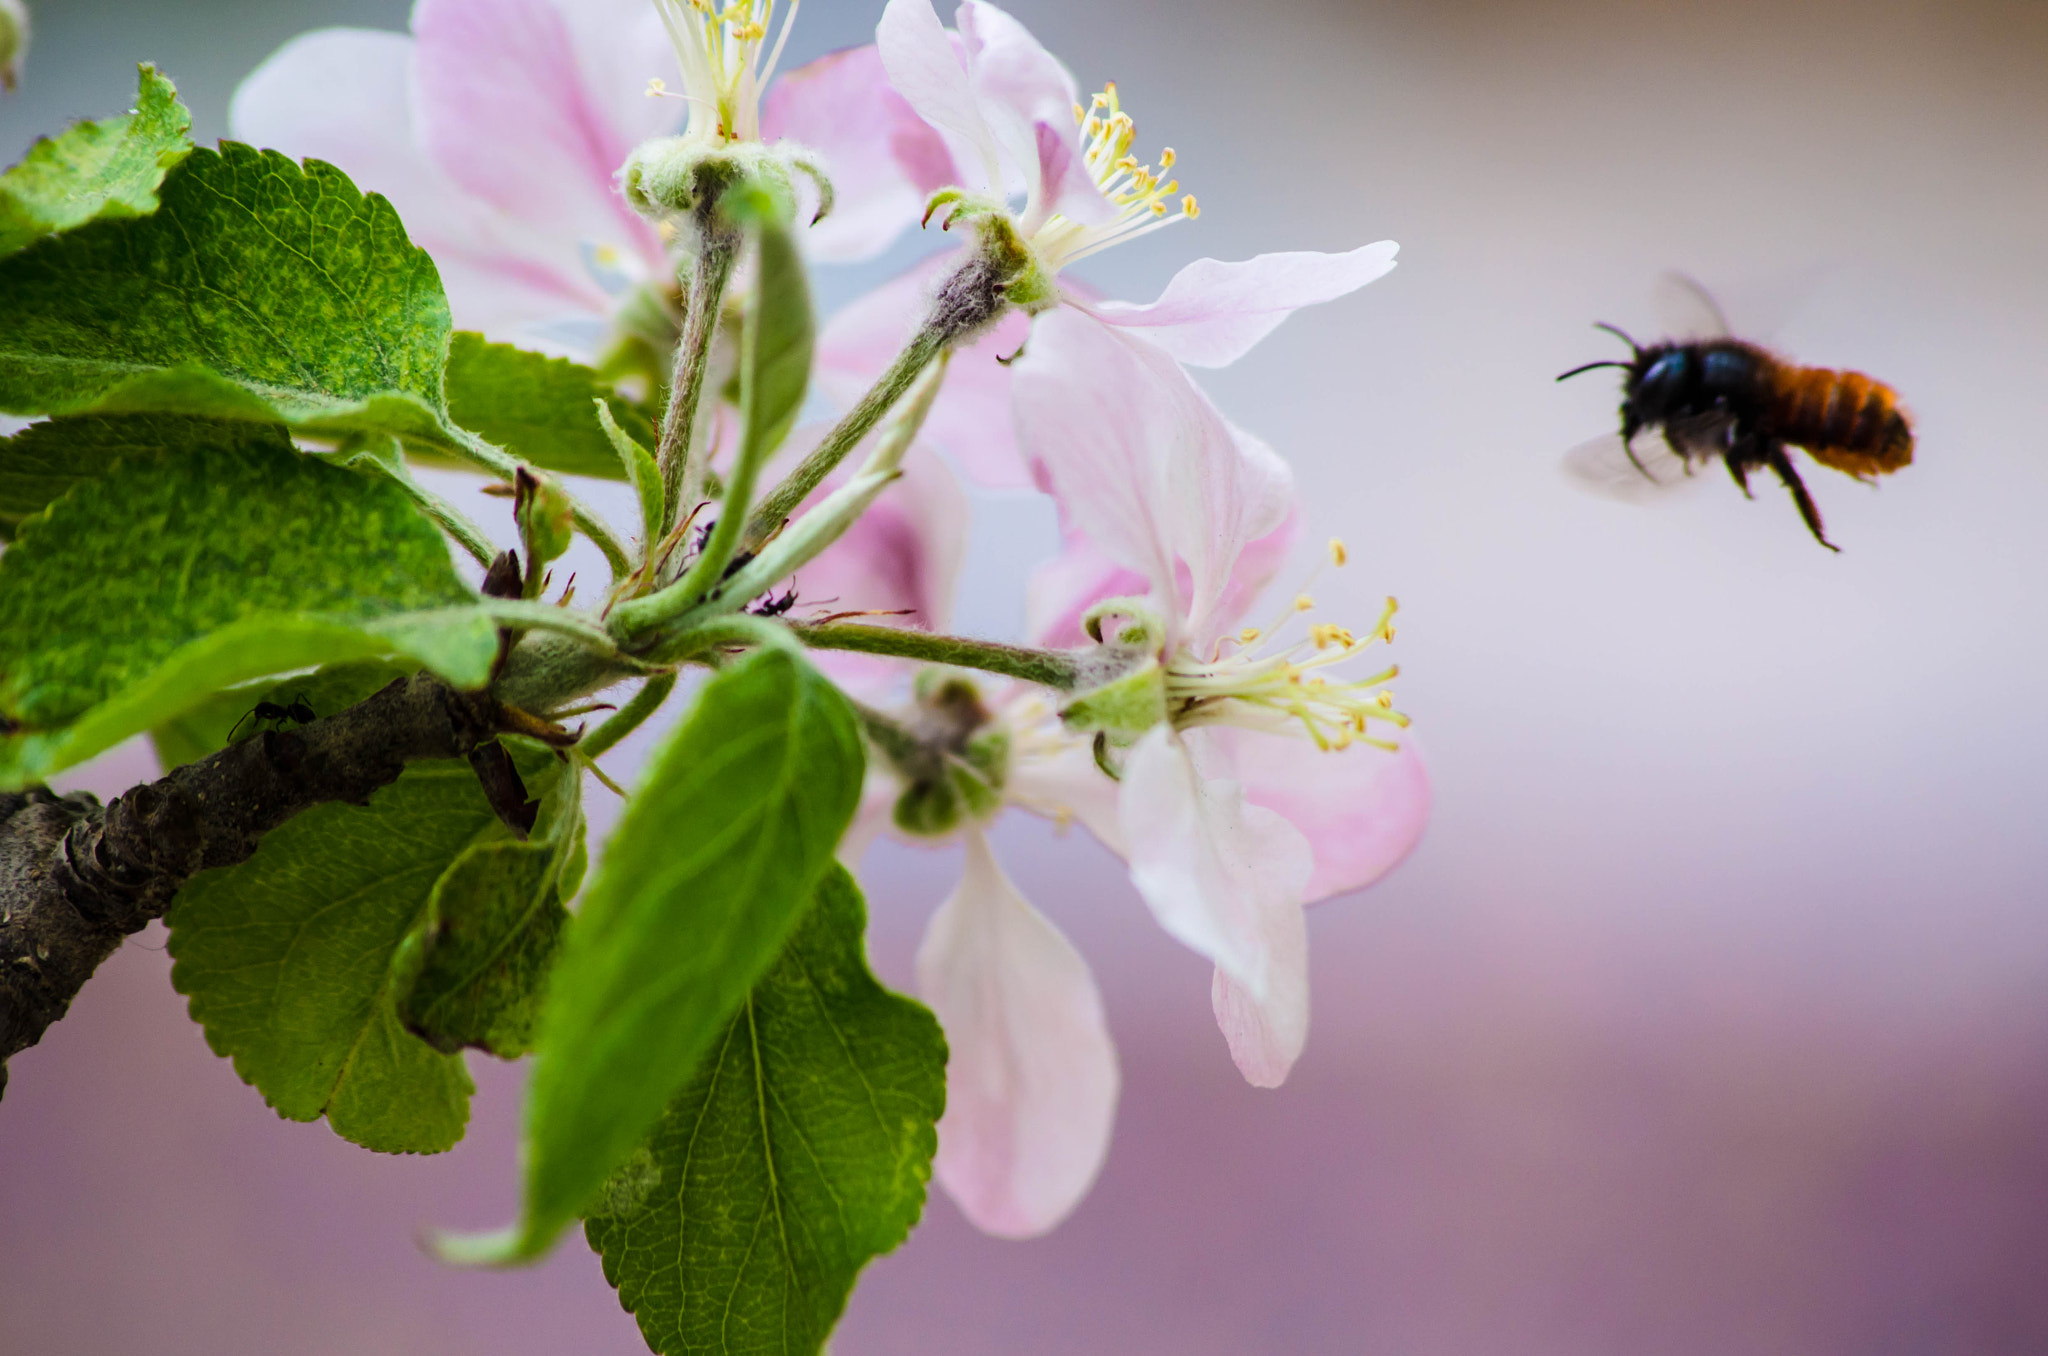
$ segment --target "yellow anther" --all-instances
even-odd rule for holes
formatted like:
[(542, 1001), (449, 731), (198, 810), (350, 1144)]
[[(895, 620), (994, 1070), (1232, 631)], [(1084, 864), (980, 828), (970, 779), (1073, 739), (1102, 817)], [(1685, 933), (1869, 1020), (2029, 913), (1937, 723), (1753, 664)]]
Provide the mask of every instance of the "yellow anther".
[(1365, 733), (1367, 726), (1366, 716), (1360, 713), (1352, 716), (1350, 725), (1353, 731), (1359, 734)]
[(1240, 631), (1238, 638), (1241, 644), (1251, 645), (1260, 639), (1261, 633), (1258, 628), (1246, 627)]
[(658, 77), (649, 79), (645, 92), (646, 97), (655, 98), (665, 96), (667, 89), (665, 81)]
[(1077, 125), (1085, 125), (1087, 111), (1081, 103), (1076, 102), (1072, 106), (1073, 115)]
[(1340, 731), (1334, 744), (1334, 750), (1341, 751), (1348, 749), (1353, 741), (1353, 734), (1350, 729)]
[(1329, 557), (1333, 565), (1341, 568), (1348, 562), (1348, 554), (1346, 546), (1341, 538), (1333, 537), (1329, 541), (1328, 547)]
[(1195, 195), (1186, 195), (1182, 201), (1182, 210), (1184, 215), (1190, 219), (1199, 217), (1200, 211)]
[(1150, 206), (1150, 210), (1155, 216), (1164, 217), (1168, 210), (1164, 203), (1155, 201)]
[(1383, 709), (1392, 709), (1394, 702), (1393, 694), (1387, 690), (1382, 690), (1375, 697), (1376, 703)]
[(1175, 150), (1168, 146), (1161, 152), (1161, 170), (1170, 170), (1176, 161), (1177, 157)]
[(1295, 598), (1293, 606), (1296, 611), (1305, 612), (1312, 610), (1314, 606), (1314, 602), (1311, 596), (1306, 593), (1301, 593)]

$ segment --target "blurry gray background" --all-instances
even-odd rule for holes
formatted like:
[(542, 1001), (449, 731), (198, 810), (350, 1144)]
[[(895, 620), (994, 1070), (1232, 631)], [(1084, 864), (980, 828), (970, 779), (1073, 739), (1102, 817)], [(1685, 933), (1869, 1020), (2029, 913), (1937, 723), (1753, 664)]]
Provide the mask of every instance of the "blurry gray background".
[[(2030, 1353), (2048, 1350), (2048, 661), (2041, 590), (2048, 581), (2048, 7), (2028, 0), (1734, 0), (1728, 3), (1016, 0), (1014, 8), (1090, 87), (1116, 78), (1147, 147), (1173, 143), (1204, 217), (1094, 262), (1092, 281), (1142, 300), (1188, 258), (1399, 239), (1402, 267), (1355, 298), (1302, 316), (1208, 388), (1298, 467), (1316, 533), (1343, 532), (1354, 564), (1317, 593), (1363, 618), (1383, 591), (1402, 598), (1400, 695), (1431, 751), (1439, 800), (1428, 840), (1389, 882), (1314, 913), (1315, 1032), (1296, 1077), (1276, 1094), (1241, 1084), (1209, 1019), (1206, 969), (1152, 927), (1108, 854), (1017, 821), (998, 840), (1009, 869), (1087, 953), (1104, 987), (1127, 1078), (1114, 1150), (1098, 1189), (1060, 1232), (1024, 1245), (980, 1238), (936, 1191), (923, 1229), (864, 1278), (834, 1351), (1454, 1354)], [(471, 1140), (442, 1159), (380, 1159), (268, 1112), (185, 1017), (153, 930), (112, 961), (41, 1047), (20, 1057), (0, 1117), (0, 1349), (11, 1356), (629, 1353), (643, 1349), (588, 1253), (573, 1243), (537, 1273), (445, 1272), (414, 1248), (421, 1225), (492, 1225), (512, 1212), (517, 1074), (483, 1067)], [(1805, 362), (1858, 367), (1898, 386), (1919, 420), (1920, 462), (1874, 492), (1822, 470), (1810, 479), (1842, 556), (1817, 548), (1780, 491), (1709, 485), (1677, 507), (1638, 511), (1577, 495), (1555, 469), (1563, 449), (1613, 425), (1612, 372), (1555, 387), (1554, 373), (1615, 350), (1593, 319), (1650, 332), (1652, 279), (1670, 266), (1706, 279), (1744, 323)], [(216, 137), (235, 81), (291, 34), (318, 23), (404, 24), (404, 3), (43, 0), (24, 91), (0, 105), (0, 150), (11, 162), (37, 133), (127, 106), (138, 58), (162, 64)], [(1018, 584), (1051, 540), (1041, 505), (982, 502), (964, 624), (997, 635), (1018, 625)], [(898, 849), (870, 862), (877, 962), (896, 982), (956, 859)], [(812, 0), (791, 43), (799, 56), (866, 39), (879, 3)], [(149, 771), (133, 752), (88, 774), (110, 792)], [(826, 286), (841, 300), (876, 271)]]

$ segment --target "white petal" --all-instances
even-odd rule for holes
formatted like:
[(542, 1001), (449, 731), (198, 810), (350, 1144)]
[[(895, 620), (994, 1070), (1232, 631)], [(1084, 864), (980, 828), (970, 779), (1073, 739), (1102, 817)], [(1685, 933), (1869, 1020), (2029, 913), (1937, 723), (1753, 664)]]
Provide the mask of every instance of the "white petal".
[(1086, 1194), (1106, 1156), (1118, 1087), (1117, 1065), (1098, 991), (1086, 963), (1059, 931), (1025, 901), (997, 865), (980, 830), (968, 832), (966, 871), (958, 888), (933, 917), (916, 961), (920, 992), (941, 1020), (949, 1044), (947, 1107), (941, 1123), (935, 1174), (972, 1222), (987, 1232), (1006, 1237), (1031, 1237), (1057, 1225)]
[(1274, 955), (1269, 914), (1299, 905), (1313, 865), (1309, 844), (1299, 831), (1278, 814), (1249, 802), (1239, 782), (1204, 776), (1197, 763), (1205, 732), (1197, 730), (1181, 737), (1162, 725), (1144, 736), (1131, 751), (1123, 769), (1119, 806), (1132, 880), (1163, 929), (1210, 960), (1260, 1003), (1274, 999), (1287, 957)]
[(1219, 966), (1212, 977), (1212, 1007), (1239, 1071), (1255, 1087), (1277, 1087), (1283, 1082), (1305, 1046), (1309, 1019), (1306, 919), (1300, 904), (1283, 904), (1269, 911), (1263, 923), (1270, 962), (1269, 979), (1263, 999), (1233, 979)]
[(1091, 308), (1105, 323), (1143, 329), (1150, 339), (1182, 362), (1203, 367), (1225, 366), (1241, 357), (1297, 309), (1343, 297), (1392, 270), (1398, 245), (1384, 240), (1340, 255), (1305, 252), (1272, 253), (1235, 263), (1202, 258), (1181, 269), (1153, 304), (1101, 302)]
[(929, 0), (889, 0), (877, 29), (877, 45), (892, 84), (925, 121), (964, 140), (973, 150), (987, 187), (999, 192), (1004, 181), (995, 138), (982, 114), (966, 66)]
[(1172, 613), (1185, 619), (1191, 642), (1204, 642), (1216, 608), (1230, 589), (1244, 548), (1282, 523), (1291, 501), (1291, 472), (1268, 446), (1229, 425), (1171, 357), (1133, 332), (1119, 331), (1069, 305), (1038, 316), (1025, 355), (1011, 368), (1019, 441), (1027, 460), (1039, 465), (1072, 522), (1111, 560), (1146, 577)]
[[(1048, 131), (1071, 152), (1077, 144), (1071, 110), (1077, 98), (1075, 80), (1063, 65), (1014, 17), (984, 0), (962, 0), (955, 21), (968, 58), (968, 70), (979, 112), (1010, 164), (1021, 170), (1028, 197), (1024, 229), (1031, 230), (1052, 210), (1057, 210), (1046, 189), (1067, 189), (1073, 177), (1068, 171), (1074, 155), (1048, 157), (1042, 144)], [(1081, 180), (1099, 210), (1104, 206), (1099, 192), (1084, 175)], [(1044, 183), (1048, 159), (1062, 171), (1053, 185)]]
[(1119, 807), (1119, 785), (1101, 770), (1086, 739), (1076, 738), (1052, 754), (1023, 754), (1014, 759), (1003, 789), (1005, 802), (1059, 822), (1077, 821), (1114, 853), (1127, 855)]

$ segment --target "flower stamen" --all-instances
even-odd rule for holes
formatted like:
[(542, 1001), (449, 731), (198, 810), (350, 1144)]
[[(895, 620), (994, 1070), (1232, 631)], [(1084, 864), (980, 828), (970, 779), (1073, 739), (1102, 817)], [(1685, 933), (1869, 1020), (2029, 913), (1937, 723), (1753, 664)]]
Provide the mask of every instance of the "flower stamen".
[[(1398, 745), (1369, 733), (1372, 721), (1405, 728), (1409, 719), (1394, 708), (1394, 698), (1386, 686), (1399, 672), (1391, 666), (1363, 678), (1341, 679), (1329, 671), (1391, 638), (1396, 602), (1389, 598), (1376, 625), (1362, 636), (1342, 625), (1324, 622), (1305, 623), (1306, 634), (1287, 642), (1280, 635), (1292, 617), (1311, 611), (1314, 602), (1305, 592), (1293, 599), (1275, 624), (1263, 630), (1248, 627), (1231, 637), (1236, 646), (1205, 661), (1184, 651), (1168, 663), (1165, 678), (1169, 716), (1179, 728), (1222, 723), (1266, 732), (1304, 735), (1324, 751), (1339, 751), (1359, 742), (1390, 750)], [(1333, 543), (1332, 559), (1341, 554), (1341, 543)]]
[(1080, 132), (1082, 162), (1113, 212), (1110, 221), (1085, 225), (1056, 212), (1031, 234), (1031, 243), (1050, 272), (1107, 248), (1179, 220), (1199, 217), (1199, 206), (1193, 194), (1181, 195), (1178, 180), (1167, 176), (1177, 161), (1177, 153), (1170, 147), (1162, 150), (1157, 171), (1130, 154), (1136, 135), (1134, 120), (1121, 107), (1115, 82), (1109, 82), (1087, 105), (1073, 104), (1073, 113)]

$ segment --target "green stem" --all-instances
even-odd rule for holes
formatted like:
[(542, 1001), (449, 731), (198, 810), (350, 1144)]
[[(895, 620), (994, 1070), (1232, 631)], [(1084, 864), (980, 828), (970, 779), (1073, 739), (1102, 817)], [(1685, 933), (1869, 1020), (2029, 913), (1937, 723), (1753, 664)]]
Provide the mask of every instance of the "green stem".
[(666, 700), (676, 686), (677, 678), (672, 672), (651, 677), (629, 701), (581, 742), (578, 747), (587, 757), (595, 758), (610, 750), (647, 720)]
[[(514, 480), (520, 460), (466, 429), (448, 428), (427, 436), (425, 440), (501, 477), (508, 484)], [(570, 495), (571, 509), (577, 526), (603, 553), (615, 578), (623, 578), (632, 568), (625, 546), (605, 521), (580, 500)]]
[(928, 321), (876, 382), (792, 473), (763, 500), (748, 522), (743, 549), (757, 550), (901, 398), (946, 346), (946, 329)]
[(710, 650), (731, 646), (778, 647), (802, 654), (802, 649), (786, 624), (743, 613), (715, 618), (682, 634), (662, 646), (655, 656), (660, 662), (674, 663), (703, 658)]
[(725, 229), (703, 231), (703, 244), (690, 280), (683, 325), (676, 350), (674, 378), (656, 455), (664, 486), (664, 533), (676, 523), (686, 499), (692, 503), (701, 492), (702, 465), (709, 452), (695, 449), (697, 416), (709, 369), (711, 352), (726, 291), (738, 259), (741, 237)]
[(805, 645), (815, 648), (846, 650), (980, 670), (1023, 680), (1062, 691), (1070, 691), (1082, 680), (1081, 666), (1072, 655), (1060, 652), (890, 627), (853, 623), (797, 624), (789, 628)]

